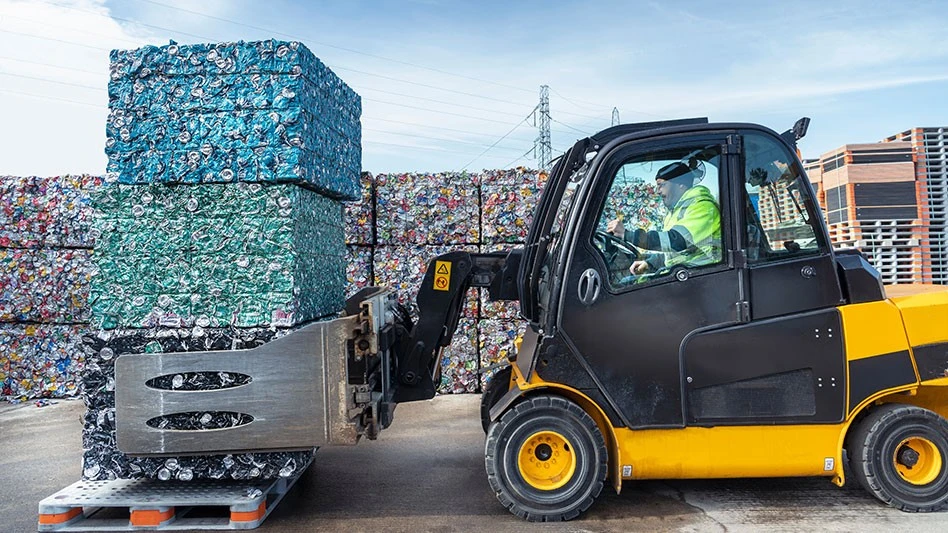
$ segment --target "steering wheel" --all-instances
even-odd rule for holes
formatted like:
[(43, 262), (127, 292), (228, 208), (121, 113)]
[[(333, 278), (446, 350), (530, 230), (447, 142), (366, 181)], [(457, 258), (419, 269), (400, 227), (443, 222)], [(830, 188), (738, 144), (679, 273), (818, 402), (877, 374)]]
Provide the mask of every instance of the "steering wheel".
[(621, 252), (629, 256), (634, 260), (638, 260), (642, 254), (637, 248), (626, 241), (610, 233), (598, 229), (594, 234), (594, 238), (603, 244), (604, 251), (611, 259), (617, 252)]

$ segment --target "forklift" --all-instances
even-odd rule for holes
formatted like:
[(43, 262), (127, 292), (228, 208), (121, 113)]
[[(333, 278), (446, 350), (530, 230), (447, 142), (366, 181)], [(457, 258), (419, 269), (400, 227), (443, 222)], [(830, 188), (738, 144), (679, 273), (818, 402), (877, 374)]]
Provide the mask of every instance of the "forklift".
[[(948, 287), (920, 286), (887, 293), (879, 274), (857, 250), (835, 250), (795, 147), (810, 122), (803, 118), (782, 135), (755, 124), (713, 123), (703, 118), (619, 125), (579, 141), (557, 160), (541, 195), (525, 245), (505, 253), (450, 252), (431, 260), (417, 296), (418, 321), (399, 309), (387, 289), (370, 286), (348, 300), (346, 318), (312, 325), (254, 350), (122, 356), (116, 360), (117, 441), (119, 449), (133, 455), (160, 455), (353, 444), (361, 437), (374, 438), (392, 422), (396, 404), (433, 398), (441, 366), (441, 350), (452, 342), (469, 288), (484, 288), (493, 300), (517, 300), (528, 327), (508, 365), (492, 377), (481, 398), (487, 476), (493, 492), (509, 511), (529, 521), (569, 521), (589, 508), (608, 480), (618, 493), (625, 481), (659, 479), (823, 476), (842, 487), (847, 469), (865, 489), (889, 505), (905, 511), (936, 511), (948, 504)], [(208, 438), (146, 423), (161, 413), (186, 411), (201, 395), (143, 390), (142, 385), (159, 373), (193, 370), (212, 360), (234, 366), (266, 385), (256, 401), (240, 395), (241, 410), (267, 409), (276, 394), (308, 409), (288, 409), (263, 417), (271, 426), (217, 429)], [(716, 226), (701, 244), (667, 238), (673, 228), (681, 235), (687, 210), (665, 203), (647, 191), (673, 168), (673, 179), (702, 199)], [(265, 363), (255, 350), (283, 354), (280, 369)], [(281, 392), (282, 372), (296, 377), (295, 387)], [(651, 240), (626, 237), (655, 234), (661, 246), (643, 245)], [(202, 398), (200, 409), (214, 409), (214, 403)], [(325, 383), (304, 377), (314, 371)], [(303, 371), (293, 360), (310, 361)]]

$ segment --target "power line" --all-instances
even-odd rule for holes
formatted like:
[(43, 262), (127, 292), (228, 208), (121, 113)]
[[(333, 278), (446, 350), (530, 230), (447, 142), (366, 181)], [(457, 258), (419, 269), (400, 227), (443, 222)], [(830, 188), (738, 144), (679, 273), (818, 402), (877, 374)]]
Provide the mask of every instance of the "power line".
[(0, 56), (0, 60), (5, 60), (40, 66), (67, 70), (101, 76), (106, 72), (100, 72), (83, 69), (39, 62), (31, 60), (26, 60), (4, 56)]
[[(445, 138), (428, 136), (394, 131), (386, 130), (381, 130), (370, 128), (362, 128), (362, 131), (369, 131), (394, 135), (417, 138), (440, 141), (462, 144), (484, 148), (483, 144), (457, 140)], [(523, 148), (505, 147), (497, 147), (501, 149), (519, 151)]]
[(60, 4), (51, 2), (46, 5), (52, 5), (60, 8), (87, 13), (105, 18), (137, 25), (148, 28), (165, 31), (184, 36), (192, 37), (206, 41), (221, 41), (218, 39), (209, 37), (149, 24), (133, 19), (118, 17), (111, 14), (107, 15), (95, 10), (83, 9), (78, 7)]
[[(520, 91), (532, 92), (526, 89), (506, 84), (442, 70), (397, 59), (391, 58), (310, 39), (308, 41), (324, 46), (399, 64), (431, 71), (447, 75), (494, 85)], [(139, 1), (204, 17), (273, 34), (297, 39), (291, 35), (271, 29), (244, 23), (204, 13), (166, 4), (152, 0), (139, 0)]]
[[(417, 146), (407, 145), (377, 141), (362, 141), (363, 145), (367, 144), (389, 146), (419, 150), (434, 151), (467, 155), (470, 155), (471, 152), (467, 151), (461, 151), (435, 147)], [(510, 156), (496, 155), (489, 155), (485, 157), (500, 158), (505, 158)]]
[[(549, 89), (555, 94), (560, 97), (567, 102), (581, 109), (585, 109), (591, 111), (597, 111), (600, 109), (595, 109), (581, 105), (576, 103), (570, 99), (564, 96), (554, 89)], [(592, 105), (598, 105), (597, 103)]]
[[(71, 26), (67, 26), (52, 24), (46, 21), (38, 20), (12, 15), (3, 15), (7, 17), (41, 25), (44, 27), (65, 29), (73, 32), (100, 37), (103, 34), (90, 31), (79, 29)], [(142, 44), (138, 41), (119, 37), (112, 37), (112, 39), (132, 43), (138, 46)], [(53, 4), (59, 7), (68, 7), (57, 4)]]
[(0, 89), (0, 93), (22, 96), (43, 100), (53, 100), (102, 109), (107, 109), (106, 106), (57, 97), (51, 96), (38, 95), (36, 94), (10, 90), (6, 89)]
[[(482, 133), (478, 133), (467, 130), (462, 130), (442, 127), (410, 122), (374, 117), (366, 117), (364, 116), (361, 118), (373, 121), (381, 121), (418, 127), (432, 129), (447, 131), (483, 137), (488, 137), (493, 138), (493, 135), (490, 135)], [(527, 139), (515, 139), (523, 141)]]
[(504, 169), (510, 168), (513, 164), (527, 157), (530, 153), (535, 152), (535, 147), (529, 150), (517, 158), (502, 166), (501, 168)]
[(363, 96), (362, 100), (371, 102), (408, 108), (425, 111), (432, 111), (441, 114), (491, 122), (505, 125), (509, 125), (510, 123), (488, 118), (474, 116), (448, 112), (446, 111), (432, 110), (432, 109), (393, 102), (364, 98)]
[(515, 126), (477, 156), (466, 164), (459, 170), (463, 171), (469, 166), (506, 138), (527, 121), (536, 109), (526, 116), (523, 120), (515, 125)]
[(110, 49), (64, 40), (44, 36), (40, 36), (33, 34), (18, 32), (4, 29), (0, 29), (0, 32), (16, 35), (63, 43), (103, 51), (109, 52)]
[(485, 112), (501, 114), (509, 116), (518, 117), (521, 115), (520, 114), (470, 106), (456, 103), (433, 99), (425, 97), (372, 88), (363, 88), (363, 90), (378, 92), (391, 95), (416, 99), (468, 109)]
[(564, 126), (582, 134), (586, 136), (592, 135), (590, 133), (586, 132), (562, 122), (557, 120), (550, 117), (551, 121)]
[(12, 73), (4, 72), (0, 71), (0, 75), (20, 78), (69, 86), (91, 90), (101, 91), (105, 91), (103, 87), (92, 86), (74, 83), (48, 79), (44, 78)]

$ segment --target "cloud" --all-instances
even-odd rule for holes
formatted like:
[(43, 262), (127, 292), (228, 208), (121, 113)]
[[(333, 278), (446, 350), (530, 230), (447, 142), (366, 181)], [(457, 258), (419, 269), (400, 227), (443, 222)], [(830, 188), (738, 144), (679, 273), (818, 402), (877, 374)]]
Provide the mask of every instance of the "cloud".
[(84, 172), (103, 173), (105, 169), (104, 134), (107, 110), (108, 53), (110, 49), (137, 47), (149, 40), (148, 34), (129, 31), (108, 17), (108, 10), (100, 0), (74, 0), (52, 4), (39, 2), (1, 0), (0, 8), (0, 113), (4, 118), (4, 127), (0, 129), (0, 143), (4, 153), (17, 156), (0, 158), (0, 174), (47, 175)]

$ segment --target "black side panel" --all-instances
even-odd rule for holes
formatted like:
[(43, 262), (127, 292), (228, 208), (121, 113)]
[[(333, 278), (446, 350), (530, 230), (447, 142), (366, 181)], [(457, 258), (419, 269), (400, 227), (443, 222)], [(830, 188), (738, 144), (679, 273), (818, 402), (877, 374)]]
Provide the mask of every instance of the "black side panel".
[(599, 386), (594, 380), (587, 369), (577, 358), (568, 347), (556, 338), (548, 337), (542, 341), (535, 365), (535, 370), (538, 376), (546, 382), (562, 384), (576, 389), (589, 397), (599, 405), (609, 418), (611, 423), (618, 428), (625, 425), (601, 391)]
[(920, 380), (924, 381), (937, 378), (948, 377), (948, 343), (937, 343), (923, 346), (916, 346), (912, 348), (914, 354)]
[(916, 374), (909, 352), (906, 350), (867, 358), (850, 361), (849, 366), (850, 396), (849, 406), (850, 412), (860, 403), (873, 394), (882, 390), (909, 384), (916, 382)]
[(841, 292), (832, 255), (822, 255), (797, 258), (790, 260), (753, 266), (750, 270), (751, 298), (751, 312), (754, 320), (836, 306), (842, 303)]
[[(839, 422), (845, 416), (845, 361), (841, 322), (836, 308), (732, 327), (695, 335), (683, 347), (684, 366), (689, 407), (688, 422), (694, 424), (712, 418), (716, 424), (732, 422), (743, 424), (751, 416), (777, 423), (818, 422)], [(772, 397), (769, 407), (752, 404), (752, 400), (763, 393)]]
[(761, 418), (782, 417), (795, 417), (800, 418), (811, 417), (816, 414), (815, 380), (812, 369), (803, 369), (783, 373), (695, 389), (690, 397), (689, 409), (695, 420), (746, 418), (756, 424)]

